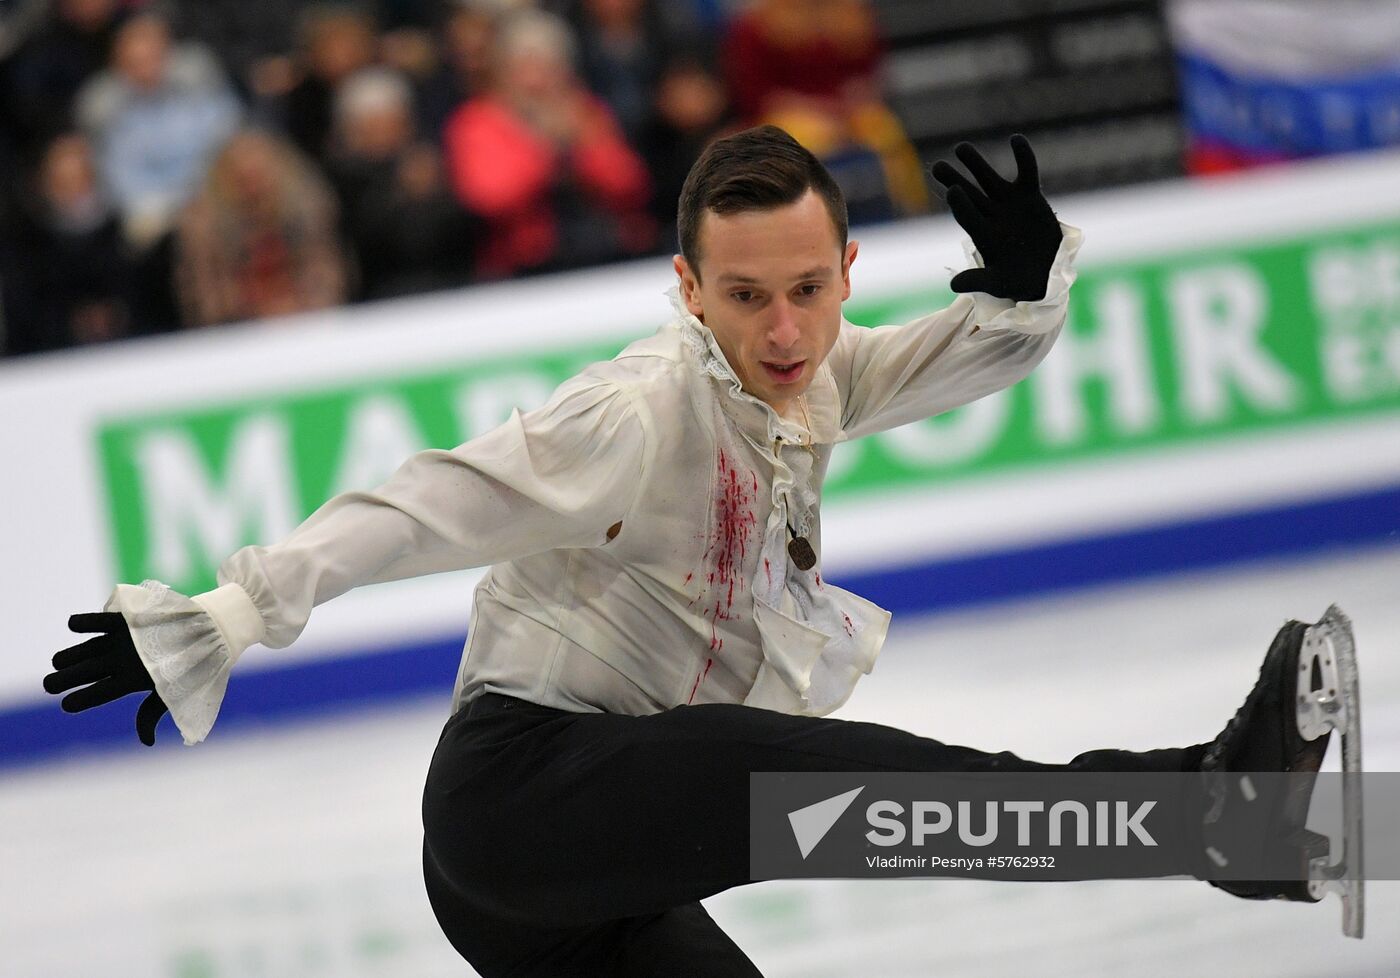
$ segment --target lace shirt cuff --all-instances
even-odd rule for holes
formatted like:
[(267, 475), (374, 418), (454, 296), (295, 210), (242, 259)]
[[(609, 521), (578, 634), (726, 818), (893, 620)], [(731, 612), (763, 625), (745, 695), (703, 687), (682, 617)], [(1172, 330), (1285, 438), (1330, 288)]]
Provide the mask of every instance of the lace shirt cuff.
[(245, 592), (238, 585), (229, 584), (191, 599), (158, 582), (148, 580), (140, 586), (118, 585), (104, 609), (121, 613), (130, 630), (135, 647), (188, 746), (207, 738), (223, 700), (231, 667), (244, 650), (262, 638), (262, 619)]

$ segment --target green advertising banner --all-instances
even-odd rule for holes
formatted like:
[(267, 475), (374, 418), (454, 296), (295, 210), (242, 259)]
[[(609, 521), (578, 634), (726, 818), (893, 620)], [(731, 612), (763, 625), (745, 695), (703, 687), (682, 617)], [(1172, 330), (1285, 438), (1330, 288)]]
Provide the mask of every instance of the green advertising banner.
[[(1390, 223), (1264, 244), (1197, 251), (1146, 262), (1085, 268), (1074, 288), (1066, 334), (1027, 382), (959, 410), (843, 447), (834, 460), (827, 494), (848, 497), (882, 487), (929, 485), (973, 475), (1111, 455), (1124, 449), (1178, 446), (1239, 434), (1400, 409), (1400, 224)], [(216, 562), (246, 543), (279, 539), (333, 493), (376, 485), (414, 450), (455, 445), (500, 423), (512, 408), (541, 404), (554, 387), (589, 362), (614, 355), (625, 343), (617, 342), (493, 357), (421, 374), (381, 377), (347, 386), (116, 420), (99, 428), (99, 448), (121, 581), (157, 578), (188, 594), (212, 587)], [(924, 291), (848, 303), (847, 316), (862, 325), (906, 321), (949, 302), (948, 292)]]

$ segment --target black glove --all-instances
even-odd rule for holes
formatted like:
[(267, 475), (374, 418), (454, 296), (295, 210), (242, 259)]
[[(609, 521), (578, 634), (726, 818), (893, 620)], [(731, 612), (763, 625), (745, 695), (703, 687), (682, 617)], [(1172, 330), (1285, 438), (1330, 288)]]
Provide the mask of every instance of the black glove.
[(55, 671), (44, 678), (44, 689), (53, 695), (81, 686), (86, 687), (63, 698), (61, 705), (66, 712), (74, 713), (108, 703), (131, 693), (151, 691), (137, 709), (135, 724), (142, 744), (154, 746), (156, 725), (169, 709), (154, 688), (153, 680), (133, 645), (129, 629), (122, 615), (110, 612), (73, 615), (68, 621), (69, 630), (79, 633), (103, 633), (96, 637), (56, 653), (51, 660)]
[(970, 236), (986, 267), (962, 271), (950, 281), (954, 292), (982, 292), (1007, 299), (1034, 301), (1045, 297), (1049, 273), (1063, 236), (1058, 221), (1039, 187), (1038, 166), (1027, 138), (1017, 133), (1009, 140), (1019, 169), (1014, 181), (1005, 180), (969, 142), (959, 143), (953, 150), (977, 182), (967, 178), (949, 163), (940, 159), (932, 168), (933, 177), (946, 188), (946, 200), (956, 220)]

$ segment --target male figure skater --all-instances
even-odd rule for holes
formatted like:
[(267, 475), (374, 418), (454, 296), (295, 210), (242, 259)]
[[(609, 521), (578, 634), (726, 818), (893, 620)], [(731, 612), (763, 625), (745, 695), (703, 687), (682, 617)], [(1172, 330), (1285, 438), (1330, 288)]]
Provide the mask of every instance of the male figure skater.
[(904, 326), (867, 330), (842, 321), (856, 254), (839, 189), (818, 161), (781, 130), (764, 126), (715, 142), (694, 166), (680, 199), (677, 316), (657, 333), (564, 383), (547, 404), (455, 449), (415, 455), (380, 489), (332, 498), (281, 544), (240, 549), (221, 566), (219, 589), (190, 599), (155, 583), (117, 588), (104, 614), (75, 616), (73, 629), (102, 635), (55, 656), (50, 693), (92, 684), (64, 698), (64, 709), (82, 710), (139, 690), (152, 690), (137, 711), (137, 732), (148, 745), (167, 706), (189, 744), (209, 733), (233, 663), (250, 645), (289, 646), (315, 606), (362, 584), (490, 564), (478, 588), (452, 708), (426, 780), (424, 872), (430, 901), (448, 939), (483, 976), (758, 975), (756, 968), (703, 911), (700, 899), (748, 881), (748, 794), (750, 771), (1108, 771), (1280, 770), (1316, 764), (1327, 737), (1302, 742), (1288, 712), (1304, 626), (1289, 625), (1273, 644), (1257, 691), (1215, 744), (1140, 753), (1097, 750), (1056, 766), (944, 744), (885, 726), (826, 718), (874, 665), (890, 616), (872, 603), (820, 579), (819, 488), (834, 444), (943, 412), (1019, 381), (1043, 358), (1063, 326), (1080, 231), (1060, 224), (1040, 191), (1034, 155), (1024, 137), (1012, 139), (1019, 174), (1008, 182), (969, 145), (956, 150), (972, 178), (943, 161), (933, 169), (982, 263), (953, 278), (954, 304)]

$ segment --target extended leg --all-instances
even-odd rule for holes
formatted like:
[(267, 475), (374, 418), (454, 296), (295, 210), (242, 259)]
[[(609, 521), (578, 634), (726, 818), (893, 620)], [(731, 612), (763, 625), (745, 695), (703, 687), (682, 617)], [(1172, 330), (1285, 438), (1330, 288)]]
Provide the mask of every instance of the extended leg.
[(441, 869), (478, 905), (495, 914), (560, 927), (642, 916), (693, 902), (749, 880), (749, 773), (753, 771), (1193, 771), (1200, 762), (1200, 748), (1148, 752), (1098, 751), (1081, 755), (1066, 765), (1049, 765), (942, 743), (882, 725), (787, 715), (740, 706), (714, 705), (681, 708), (646, 717), (564, 713), (501, 699), (447, 725), (429, 776), (423, 809), (428, 844)]

